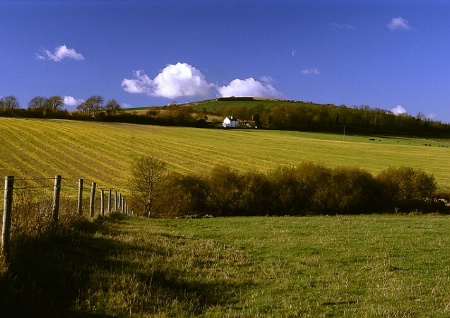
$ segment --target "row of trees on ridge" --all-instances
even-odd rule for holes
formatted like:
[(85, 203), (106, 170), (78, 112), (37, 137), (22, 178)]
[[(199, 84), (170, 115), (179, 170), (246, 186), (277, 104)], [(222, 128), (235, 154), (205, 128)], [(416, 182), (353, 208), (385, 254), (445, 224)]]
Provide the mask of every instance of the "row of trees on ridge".
[(269, 129), (342, 133), (344, 126), (349, 133), (363, 133), (367, 134), (384, 133), (399, 133), (419, 135), (424, 134), (450, 134), (450, 124), (432, 120), (420, 113), (415, 116), (405, 114), (397, 115), (388, 110), (373, 108), (365, 105), (348, 107), (344, 105), (339, 106), (289, 101), (277, 101), (275, 106), (268, 107), (257, 100), (252, 101), (246, 100), (242, 101), (238, 99), (229, 102), (230, 106), (220, 107), (213, 111), (208, 109), (196, 110), (191, 106), (173, 104), (161, 107), (153, 107), (144, 112), (123, 112), (121, 106), (112, 98), (105, 105), (103, 97), (94, 95), (79, 104), (76, 108), (77, 112), (67, 112), (62, 110), (63, 100), (59, 95), (48, 98), (37, 96), (30, 101), (27, 110), (21, 109), (17, 99), (13, 96), (7, 96), (0, 99), (0, 116), (46, 117), (121, 122), (166, 125), (205, 127), (215, 127), (214, 123), (208, 122), (208, 116), (219, 116), (223, 118), (230, 115), (255, 127)]
[(424, 114), (420, 113), (415, 116), (404, 114), (395, 115), (392, 111), (367, 106), (353, 107), (317, 104), (301, 102), (281, 102), (277, 105), (271, 108), (267, 108), (255, 101), (256, 106), (252, 107), (247, 104), (238, 105), (240, 102), (234, 102), (236, 106), (224, 107), (215, 112), (222, 116), (232, 115), (241, 120), (253, 122), (255, 126), (263, 128), (286, 130), (311, 131), (342, 132), (343, 126), (347, 126), (353, 133), (390, 132), (419, 133), (450, 133), (450, 125), (427, 118)]
[[(37, 96), (31, 99), (28, 104), (28, 108), (24, 110), (20, 108), (20, 104), (15, 96), (8, 96), (0, 98), (0, 111), (6, 112), (8, 114), (15, 115), (20, 114), (20, 111), (26, 111), (25, 115), (30, 115), (30, 117), (60, 117), (66, 112), (63, 108), (64, 104), (64, 99), (60, 96), (56, 95), (49, 97)], [(111, 99), (104, 105), (104, 100), (102, 96), (94, 95), (83, 101), (76, 107), (77, 111), (86, 116), (91, 117), (101, 116), (101, 114), (112, 115), (118, 115), (122, 110), (121, 106), (115, 99)]]

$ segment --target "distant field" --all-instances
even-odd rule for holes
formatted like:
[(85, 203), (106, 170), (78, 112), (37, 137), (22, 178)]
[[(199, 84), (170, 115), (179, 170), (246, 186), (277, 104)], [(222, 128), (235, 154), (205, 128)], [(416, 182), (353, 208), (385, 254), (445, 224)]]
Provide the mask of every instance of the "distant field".
[[(218, 164), (227, 165), (240, 170), (250, 170), (267, 171), (281, 165), (296, 165), (304, 161), (310, 161), (323, 164), (330, 167), (341, 166), (358, 166), (375, 174), (390, 166), (397, 167), (403, 165), (421, 169), (435, 175), (439, 188), (450, 188), (450, 140), (430, 140), (392, 137), (362, 136), (340, 135), (283, 131), (205, 129), (75, 121), (4, 118), (0, 118), (0, 176), (13, 175), (17, 177), (51, 177), (59, 173), (66, 178), (84, 178), (126, 191), (130, 164), (133, 158), (144, 154), (153, 155), (168, 163), (171, 170), (181, 173), (199, 172), (208, 173), (213, 166)], [(368, 139), (375, 138), (374, 142)]]

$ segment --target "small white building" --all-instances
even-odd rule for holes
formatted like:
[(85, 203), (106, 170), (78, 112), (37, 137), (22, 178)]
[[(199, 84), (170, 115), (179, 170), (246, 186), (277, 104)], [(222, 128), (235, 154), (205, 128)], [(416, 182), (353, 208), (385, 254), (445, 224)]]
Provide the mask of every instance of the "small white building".
[(235, 128), (240, 126), (239, 120), (235, 118), (232, 117), (234, 116), (227, 116), (223, 121), (222, 126), (225, 128)]

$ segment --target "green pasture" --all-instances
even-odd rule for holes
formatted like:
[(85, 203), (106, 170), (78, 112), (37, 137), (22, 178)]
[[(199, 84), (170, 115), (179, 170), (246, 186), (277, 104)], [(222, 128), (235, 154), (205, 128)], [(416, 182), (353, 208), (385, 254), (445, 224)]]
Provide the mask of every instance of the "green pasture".
[(276, 106), (295, 107), (306, 105), (311, 106), (317, 106), (322, 104), (311, 103), (309, 102), (296, 101), (267, 99), (261, 98), (263, 99), (247, 100), (217, 100), (215, 99), (199, 101), (186, 104), (187, 106), (191, 106), (195, 111), (202, 111), (205, 109), (209, 112), (217, 113), (219, 111), (228, 108), (244, 106), (250, 109), (254, 108), (265, 109), (270, 109)]
[(0, 276), (0, 317), (9, 317), (249, 317), (425, 317), (442, 318), (450, 316), (450, 224), (448, 216), (436, 215), (403, 216), (397, 215), (294, 217), (270, 217), (161, 220), (117, 216), (75, 226), (70, 235), (23, 241), (14, 248), (12, 269), (8, 275)]
[(208, 173), (214, 165), (226, 165), (242, 171), (250, 170), (267, 171), (282, 165), (296, 165), (305, 161), (319, 163), (329, 167), (344, 166), (358, 166), (375, 174), (389, 167), (408, 166), (414, 168), (419, 168), (434, 175), (440, 188), (450, 188), (450, 140), (445, 140), (351, 135), (351, 130), (347, 129), (345, 134), (333, 134), (241, 129), (237, 130), (207, 129), (77, 121), (5, 118), (0, 118), (0, 176), (12, 175), (18, 178), (52, 177), (59, 174), (66, 178), (93, 180), (106, 187), (113, 187), (126, 193), (130, 164), (135, 157), (142, 155), (153, 155), (166, 162), (171, 170), (184, 174), (193, 172)]

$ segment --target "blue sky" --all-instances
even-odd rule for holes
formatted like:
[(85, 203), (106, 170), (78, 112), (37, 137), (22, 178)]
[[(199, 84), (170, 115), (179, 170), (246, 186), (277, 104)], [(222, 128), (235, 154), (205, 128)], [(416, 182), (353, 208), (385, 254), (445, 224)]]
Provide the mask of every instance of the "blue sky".
[(106, 100), (113, 98), (125, 107), (164, 105), (175, 101), (179, 103), (223, 96), (253, 95), (352, 106), (364, 105), (416, 115), (420, 112), (427, 117), (450, 123), (450, 1), (426, 0), (393, 0), (389, 1), (349, 0), (277, 0), (226, 1), (222, 0), (158, 0), (152, 1), (98, 0), (62, 0), (8, 1), (0, 0), (0, 96), (15, 95), (24, 109), (33, 97), (60, 95), (65, 97), (67, 109), (73, 109), (77, 103), (94, 95), (101, 95)]

